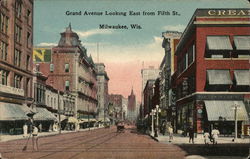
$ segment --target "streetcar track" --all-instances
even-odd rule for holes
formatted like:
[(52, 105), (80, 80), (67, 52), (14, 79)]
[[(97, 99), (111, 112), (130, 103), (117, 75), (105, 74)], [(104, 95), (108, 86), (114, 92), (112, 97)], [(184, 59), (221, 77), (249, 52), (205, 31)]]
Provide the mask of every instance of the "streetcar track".
[(113, 132), (109, 133), (108, 133), (104, 135), (96, 137), (96, 138), (90, 140), (84, 141), (83, 142), (68, 146), (61, 150), (56, 152), (56, 153), (50, 153), (45, 155), (38, 158), (36, 159), (41, 159), (45, 157), (47, 157), (51, 155), (53, 155), (60, 152), (64, 152), (63, 151), (68, 149), (70, 147), (79, 146), (77, 145), (82, 145), (87, 142), (87, 143), (98, 139), (106, 136), (115, 133)]

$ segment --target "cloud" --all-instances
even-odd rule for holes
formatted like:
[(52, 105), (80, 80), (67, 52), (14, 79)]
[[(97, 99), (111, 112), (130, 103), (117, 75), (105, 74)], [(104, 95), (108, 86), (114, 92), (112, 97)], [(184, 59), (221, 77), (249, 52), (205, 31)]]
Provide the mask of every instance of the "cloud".
[(179, 24), (177, 25), (167, 25), (162, 28), (165, 30), (172, 31), (176, 31), (183, 32), (186, 26), (184, 25)]
[(114, 32), (110, 30), (93, 29), (92, 30), (84, 31), (76, 31), (76, 32), (79, 36), (83, 38), (87, 38), (94, 35), (103, 34), (111, 34)]
[(43, 46), (48, 47), (53, 46), (57, 46), (57, 43), (49, 43), (43, 42), (36, 45), (39, 46)]

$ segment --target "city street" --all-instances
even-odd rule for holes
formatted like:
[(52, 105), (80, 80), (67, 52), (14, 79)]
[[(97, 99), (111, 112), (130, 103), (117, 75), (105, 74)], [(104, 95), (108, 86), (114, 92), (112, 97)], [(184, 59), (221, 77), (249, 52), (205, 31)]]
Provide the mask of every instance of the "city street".
[(97, 159), (101, 158), (110, 159), (135, 159), (139, 158), (143, 159), (152, 158), (156, 159), (159, 158), (174, 158), (176, 159), (185, 157), (185, 152), (175, 145), (158, 143), (148, 136), (137, 133), (135, 128), (126, 128), (125, 133), (117, 133), (115, 127), (110, 128), (103, 128), (89, 131), (81, 132), (72, 132), (72, 133), (43, 137), (39, 138), (39, 151), (32, 151), (32, 140), (30, 140), (26, 151), (23, 152), (22, 150), (27, 140), (17, 140), (5, 142), (0, 143), (0, 151), (3, 158), (8, 159), (86, 159)]

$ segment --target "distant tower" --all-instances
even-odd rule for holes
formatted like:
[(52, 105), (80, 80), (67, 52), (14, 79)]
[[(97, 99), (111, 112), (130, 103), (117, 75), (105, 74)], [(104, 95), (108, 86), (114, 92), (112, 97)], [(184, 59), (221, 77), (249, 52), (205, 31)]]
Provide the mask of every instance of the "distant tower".
[(128, 120), (133, 121), (135, 121), (137, 116), (136, 111), (136, 96), (135, 96), (133, 91), (133, 87), (132, 86), (131, 93), (128, 97)]

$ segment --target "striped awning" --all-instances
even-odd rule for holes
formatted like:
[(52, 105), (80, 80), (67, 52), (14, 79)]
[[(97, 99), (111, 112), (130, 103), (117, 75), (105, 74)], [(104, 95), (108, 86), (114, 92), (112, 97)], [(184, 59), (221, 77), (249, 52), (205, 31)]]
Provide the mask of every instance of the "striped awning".
[(234, 74), (236, 82), (236, 85), (241, 86), (249, 86), (250, 84), (250, 71), (248, 70), (234, 70)]
[(250, 50), (250, 36), (234, 36), (234, 43), (237, 50)]
[(231, 79), (229, 70), (207, 70), (207, 76), (208, 84), (211, 85), (228, 85), (232, 84), (232, 80)]
[(235, 113), (234, 106), (236, 105), (238, 106), (237, 111), (237, 120), (243, 121), (247, 121), (248, 119), (248, 117), (246, 109), (244, 104), (243, 101), (233, 101), (215, 100), (204, 100), (208, 118), (209, 121), (218, 121), (221, 117), (226, 119), (228, 121), (234, 121), (235, 119)]
[(3, 121), (8, 121), (23, 120), (27, 120), (30, 118), (26, 115), (31, 112), (30, 111), (29, 107), (23, 105), (10, 103), (6, 103), (0, 102), (0, 120)]
[(207, 45), (209, 50), (233, 50), (232, 46), (230, 42), (229, 36), (207, 36)]

